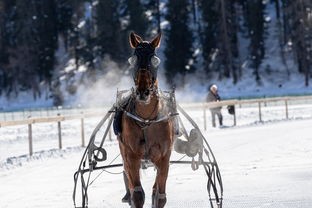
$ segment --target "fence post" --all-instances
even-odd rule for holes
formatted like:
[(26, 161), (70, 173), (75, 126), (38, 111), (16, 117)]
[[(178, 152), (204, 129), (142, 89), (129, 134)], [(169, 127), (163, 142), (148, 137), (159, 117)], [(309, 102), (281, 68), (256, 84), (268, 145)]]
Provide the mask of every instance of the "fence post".
[(82, 116), (81, 121), (81, 135), (82, 147), (85, 147), (85, 140), (84, 125), (84, 121), (83, 112), (81, 112)]
[[(32, 156), (33, 154), (33, 149), (32, 134), (32, 125), (30, 122), (28, 125), (28, 133), (29, 147), (29, 155)], [(30, 115), (28, 118), (30, 119)]]
[(262, 118), (261, 109), (261, 103), (259, 100), (258, 104), (259, 110), (259, 121), (262, 122)]
[(288, 112), (288, 100), (286, 98), (285, 100), (286, 114), (286, 119), (290, 118), (289, 117)]
[(206, 116), (207, 118), (206, 113), (206, 103), (204, 103), (203, 110), (204, 124), (204, 128), (205, 132), (207, 129), (207, 125)]
[(235, 127), (237, 123), (236, 118), (236, 114), (235, 103), (234, 106), (234, 125)]
[[(62, 143), (61, 128), (61, 121), (58, 121), (58, 131), (59, 145), (59, 149), (62, 149)], [(56, 114), (59, 116), (60, 116), (60, 113)]]

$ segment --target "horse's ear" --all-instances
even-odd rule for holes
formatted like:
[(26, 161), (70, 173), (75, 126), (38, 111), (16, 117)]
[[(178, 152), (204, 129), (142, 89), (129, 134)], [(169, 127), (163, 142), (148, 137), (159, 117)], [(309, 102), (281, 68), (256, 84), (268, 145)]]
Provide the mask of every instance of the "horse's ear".
[(155, 48), (158, 48), (160, 46), (161, 38), (161, 33), (159, 33), (151, 42), (150, 40), (151, 45)]
[(141, 37), (133, 32), (131, 32), (129, 38), (130, 45), (132, 48), (136, 48), (140, 42), (144, 41), (143, 40)]

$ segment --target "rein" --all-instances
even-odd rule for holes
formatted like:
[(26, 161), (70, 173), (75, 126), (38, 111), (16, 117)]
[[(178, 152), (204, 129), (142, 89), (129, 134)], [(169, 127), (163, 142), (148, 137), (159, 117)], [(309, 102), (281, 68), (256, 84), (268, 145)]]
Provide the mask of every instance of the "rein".
[(148, 118), (147, 120), (142, 118), (142, 117), (137, 116), (129, 112), (125, 111), (124, 111), (128, 117), (132, 118), (133, 119), (138, 122), (142, 123), (143, 125), (143, 129), (146, 126), (148, 126), (154, 123), (157, 123), (162, 121), (167, 120), (176, 115), (179, 115), (176, 113), (169, 113), (169, 114), (159, 118), (150, 120)]

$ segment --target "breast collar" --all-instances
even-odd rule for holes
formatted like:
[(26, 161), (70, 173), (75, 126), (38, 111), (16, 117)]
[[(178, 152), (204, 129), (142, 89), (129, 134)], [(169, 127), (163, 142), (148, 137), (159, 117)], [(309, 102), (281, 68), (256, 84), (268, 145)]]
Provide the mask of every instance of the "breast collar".
[[(123, 111), (126, 115), (127, 116), (135, 121), (138, 126), (143, 129), (148, 127), (153, 124), (156, 123), (168, 120), (172, 117), (178, 115), (177, 113), (170, 112), (170, 111), (165, 113), (161, 111), (162, 112), (158, 112), (158, 116), (157, 114), (156, 118), (150, 119), (145, 119), (135, 113), (135, 95), (132, 94), (127, 106), (126, 105), (125, 109), (122, 109)], [(163, 100), (162, 96), (157, 93), (157, 96), (159, 100), (159, 102), (162, 102)]]

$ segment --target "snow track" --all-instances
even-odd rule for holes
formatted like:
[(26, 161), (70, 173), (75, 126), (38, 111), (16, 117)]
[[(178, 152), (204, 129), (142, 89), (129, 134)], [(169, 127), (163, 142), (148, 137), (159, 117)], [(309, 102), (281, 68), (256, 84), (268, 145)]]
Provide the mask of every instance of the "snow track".
[[(224, 186), (224, 208), (310, 208), (312, 203), (312, 129), (312, 119), (298, 119), (285, 121), (261, 123), (239, 127), (233, 127), (222, 129), (210, 129), (204, 133), (215, 155), (220, 167)], [(83, 152), (83, 148), (67, 148), (63, 150), (54, 150), (38, 152), (33, 156), (12, 157), (1, 161), (0, 170), (0, 208), (38, 208), (66, 208), (73, 207), (72, 197), (73, 185), (73, 175), (77, 168)], [(166, 208), (191, 207), (209, 207), (206, 186), (207, 178), (202, 168), (196, 171), (192, 171), (190, 165), (179, 165), (173, 164), (170, 168), (167, 189), (168, 200)], [(122, 174), (110, 174), (104, 171), (89, 188), (89, 208), (121, 208), (130, 206), (121, 203), (121, 198), (124, 193)], [(151, 188), (154, 180), (155, 172), (152, 168), (141, 171), (142, 181), (146, 196), (146, 207), (151, 207)], [(118, 146), (116, 141), (107, 142), (106, 149), (111, 152), (112, 158), (118, 155)], [(120, 173), (123, 169), (118, 168), (108, 170), (115, 173)], [(182, 157), (174, 152), (173, 160)]]

